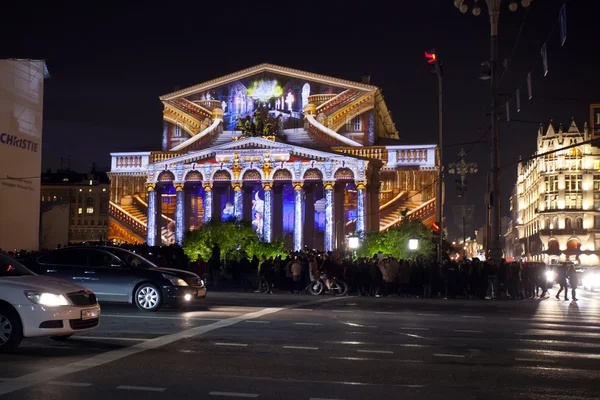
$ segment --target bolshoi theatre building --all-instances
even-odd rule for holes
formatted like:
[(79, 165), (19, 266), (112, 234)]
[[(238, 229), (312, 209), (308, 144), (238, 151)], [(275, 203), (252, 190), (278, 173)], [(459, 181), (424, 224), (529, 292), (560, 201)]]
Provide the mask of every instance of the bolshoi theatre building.
[(348, 235), (387, 230), (406, 218), (432, 223), (435, 218), (435, 185), (438, 168), (437, 146), (433, 144), (406, 145), (401, 142), (380, 90), (368, 82), (354, 82), (269, 64), (262, 64), (161, 96), (163, 111), (162, 149), (156, 151), (111, 153), (109, 220), (109, 240), (154, 245), (181, 244), (186, 231), (198, 229), (208, 221), (250, 220), (257, 234), (267, 241), (283, 238), (290, 249), (299, 250), (304, 248), (332, 250), (345, 248)]

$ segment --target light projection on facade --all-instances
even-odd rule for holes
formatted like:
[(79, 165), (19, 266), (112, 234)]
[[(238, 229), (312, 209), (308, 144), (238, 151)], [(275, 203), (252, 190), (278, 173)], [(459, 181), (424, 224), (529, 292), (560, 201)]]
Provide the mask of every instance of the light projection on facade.
[(248, 89), (247, 92), (248, 96), (259, 101), (264, 104), (270, 100), (282, 96), (283, 90), (276, 80), (261, 80), (259, 81), (254, 81)]

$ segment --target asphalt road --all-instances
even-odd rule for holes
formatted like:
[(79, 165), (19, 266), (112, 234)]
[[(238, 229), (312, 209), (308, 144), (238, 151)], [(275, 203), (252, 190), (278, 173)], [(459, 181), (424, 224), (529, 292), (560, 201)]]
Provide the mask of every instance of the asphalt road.
[(558, 301), (552, 297), (544, 300), (506, 301), (430, 300), (397, 298), (334, 297), (280, 294), (268, 295), (249, 293), (213, 293), (202, 303), (187, 310), (166, 309), (156, 313), (143, 313), (132, 307), (104, 304), (100, 328), (62, 343), (43, 338), (26, 340), (16, 354), (0, 355), (0, 396), (1, 400), (134, 399), (283, 399), (287, 400), (334, 399), (600, 399), (600, 294), (580, 291), (579, 302)]

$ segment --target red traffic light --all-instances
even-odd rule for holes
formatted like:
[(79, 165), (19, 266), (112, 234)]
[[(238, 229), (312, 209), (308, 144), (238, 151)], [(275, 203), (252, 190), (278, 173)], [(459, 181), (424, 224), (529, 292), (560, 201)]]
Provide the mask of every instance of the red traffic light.
[(433, 232), (436, 233), (440, 232), (439, 231), (439, 227), (438, 223), (432, 223)]
[(428, 63), (432, 64), (436, 62), (436, 53), (432, 53), (424, 52), (425, 56), (428, 60)]

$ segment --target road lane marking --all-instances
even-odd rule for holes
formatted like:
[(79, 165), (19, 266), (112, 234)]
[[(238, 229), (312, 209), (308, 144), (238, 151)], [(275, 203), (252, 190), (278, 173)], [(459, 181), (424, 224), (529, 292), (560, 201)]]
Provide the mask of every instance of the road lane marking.
[(57, 380), (66, 375), (79, 372), (103, 365), (146, 351), (162, 347), (180, 340), (192, 338), (215, 330), (231, 326), (247, 320), (261, 318), (267, 315), (311, 304), (319, 304), (342, 299), (344, 297), (333, 297), (328, 299), (323, 299), (280, 308), (267, 308), (260, 310), (217, 321), (211, 324), (196, 326), (192, 328), (175, 333), (162, 336), (126, 347), (95, 355), (82, 360), (38, 371), (0, 383), (0, 396), (19, 390), (27, 388), (53, 380)]
[(401, 330), (412, 330), (425, 331), (430, 330), (430, 328), (414, 327), (402, 327)]
[(212, 318), (196, 317), (174, 316), (157, 316), (135, 315), (109, 314), (102, 314), (101, 317), (104, 318), (127, 318), (150, 319), (154, 319), (177, 320), (187, 320), (210, 321), (221, 321), (226, 319), (224, 318)]
[(117, 386), (117, 389), (124, 390), (142, 391), (157, 392), (163, 392), (167, 389), (165, 388), (154, 387), (140, 386), (135, 386), (124, 385), (120, 386)]
[(316, 398), (312, 397), (308, 400), (344, 400), (342, 399), (326, 398)]
[(80, 336), (76, 336), (71, 339), (80, 340), (108, 340), (127, 341), (146, 341), (151, 339), (149, 338), (138, 338), (116, 337), (111, 337), (91, 336), (82, 335)]
[(397, 313), (391, 312), (382, 311), (378, 311), (374, 313), (377, 314), (392, 315), (396, 314)]
[(252, 323), (263, 324), (268, 324), (272, 322), (270, 321), (254, 320), (248, 320), (244, 322), (248, 323)]
[(435, 353), (434, 356), (440, 357), (457, 358), (465, 358), (465, 355), (448, 354), (440, 353)]
[(313, 309), (299, 308), (294, 308), (290, 310), (297, 311), (313, 311)]
[(333, 313), (350, 313), (355, 311), (349, 310), (332, 310)]
[(60, 386), (79, 387), (88, 387), (92, 385), (91, 383), (67, 382), (69, 381), (49, 381), (48, 384), (56, 386)]
[(360, 353), (364, 353), (383, 354), (394, 354), (394, 352), (393, 351), (383, 350), (362, 350), (360, 349), (356, 351)]
[(248, 345), (249, 344), (239, 343), (234, 343), (216, 342), (218, 343), (214, 343), (214, 345), (219, 346), (225, 346), (242, 347), (247, 347)]
[(222, 392), (215, 391), (207, 393), (212, 396), (230, 397), (251, 398), (255, 398), (259, 397), (259, 394), (246, 393), (230, 392)]
[(288, 349), (306, 350), (319, 350), (319, 348), (318, 347), (314, 347), (296, 346), (283, 346), (283, 348)]
[(551, 363), (556, 363), (556, 361), (554, 360), (535, 359), (533, 359), (535, 358), (515, 358), (515, 361), (532, 362)]
[(295, 325), (313, 326), (320, 326), (323, 324), (317, 323), (308, 323), (300, 322), (296, 322)]
[(472, 316), (464, 315), (460, 317), (465, 318), (478, 319), (482, 319), (485, 317), (481, 316)]
[(427, 313), (423, 314), (416, 314), (419, 316), (425, 316), (438, 317), (441, 315), (437, 314), (432, 314)]
[(467, 333), (484, 333), (484, 331), (478, 330), (454, 330), (454, 332)]

